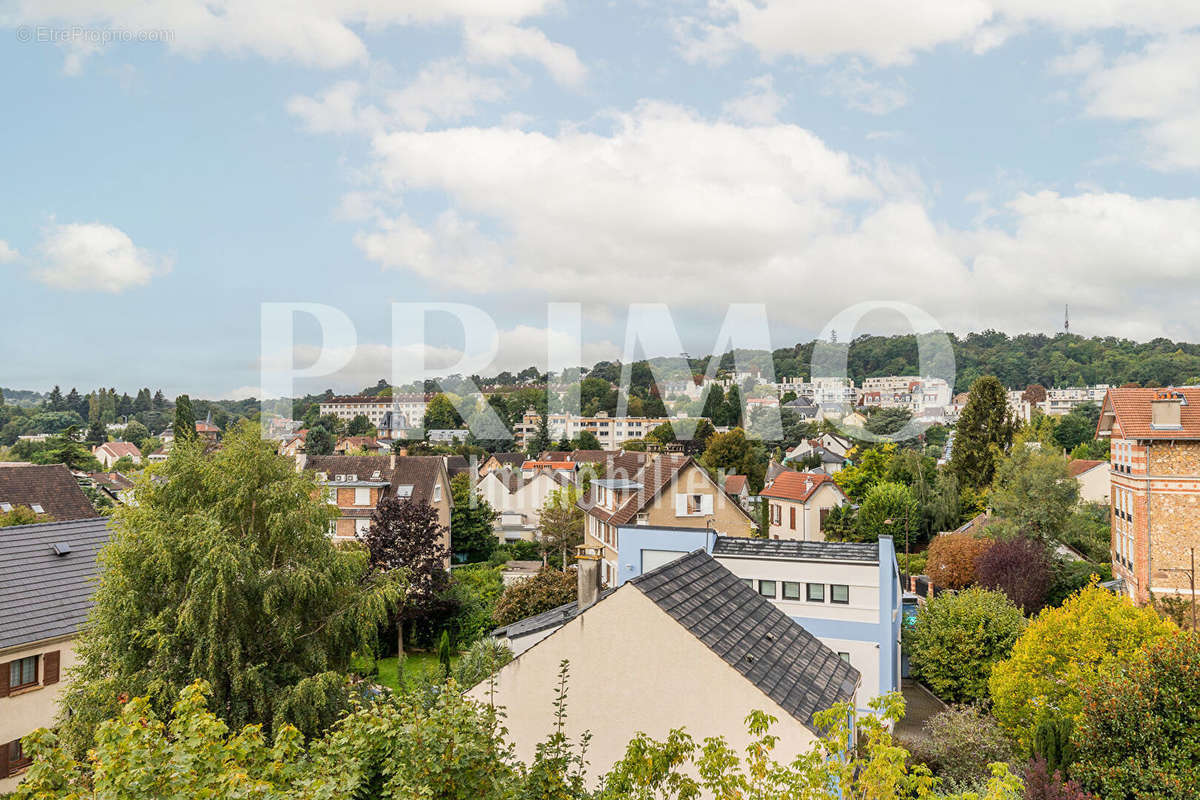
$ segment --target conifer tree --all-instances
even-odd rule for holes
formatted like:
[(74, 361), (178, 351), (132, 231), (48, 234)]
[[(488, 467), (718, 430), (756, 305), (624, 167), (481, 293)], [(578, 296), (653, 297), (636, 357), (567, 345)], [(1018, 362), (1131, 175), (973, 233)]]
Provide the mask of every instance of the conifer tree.
[(173, 429), (174, 436), (176, 443), (196, 439), (195, 420), (189, 396), (184, 394), (176, 397), (176, 404)]
[(1015, 427), (1008, 411), (1006, 390), (995, 376), (983, 376), (972, 383), (969, 399), (956, 425), (950, 466), (962, 486), (977, 488), (989, 486), (993, 480), (997, 455), (1007, 451), (1011, 445)]

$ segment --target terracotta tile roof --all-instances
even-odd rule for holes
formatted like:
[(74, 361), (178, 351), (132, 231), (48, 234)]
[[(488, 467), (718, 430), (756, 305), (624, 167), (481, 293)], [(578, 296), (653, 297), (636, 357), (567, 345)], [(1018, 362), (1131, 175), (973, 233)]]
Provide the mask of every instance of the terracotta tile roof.
[(725, 492), (732, 494), (739, 494), (747, 487), (747, 477), (743, 475), (730, 475), (725, 478)]
[(806, 502), (823, 484), (827, 483), (838, 488), (831, 477), (824, 473), (812, 473), (798, 472), (789, 470), (779, 474), (769, 487), (760, 492), (760, 496), (799, 502)]
[(567, 460), (558, 460), (541, 459), (525, 461), (522, 465), (522, 469), (526, 470), (541, 469), (574, 470), (576, 466), (575, 462)]
[(30, 507), (35, 504), (40, 506), (48, 518), (58, 522), (94, 518), (100, 516), (64, 464), (15, 467), (0, 470), (0, 503)]
[(1107, 466), (1109, 462), (1102, 460), (1094, 460), (1074, 459), (1069, 462), (1068, 467), (1068, 472), (1072, 477), (1076, 477), (1098, 466), (1103, 465)]
[[(1167, 389), (1145, 388), (1109, 388), (1102, 405), (1101, 415), (1097, 425), (1097, 436), (1110, 434), (1114, 416), (1124, 437), (1136, 439), (1200, 439), (1200, 387), (1184, 387)], [(1164, 391), (1179, 392), (1187, 401), (1181, 408), (1181, 429), (1156, 429), (1151, 426), (1151, 403), (1157, 394)]]
[(197, 432), (206, 432), (210, 433), (219, 432), (220, 429), (215, 425), (206, 421), (199, 421), (195, 423), (195, 428)]

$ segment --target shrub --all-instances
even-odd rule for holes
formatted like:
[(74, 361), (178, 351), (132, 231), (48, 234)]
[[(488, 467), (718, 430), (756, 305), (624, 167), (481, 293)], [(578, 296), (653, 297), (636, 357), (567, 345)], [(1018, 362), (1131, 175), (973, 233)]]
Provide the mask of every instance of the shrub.
[(1122, 664), (1144, 647), (1172, 635), (1177, 630), (1174, 625), (1161, 619), (1152, 609), (1136, 607), (1127, 599), (1092, 585), (1071, 597), (1061, 607), (1044, 609), (1021, 635), (1008, 659), (996, 665), (989, 681), (994, 714), (1001, 724), (1027, 748), (1031, 747), (1036, 725), (1045, 714), (1053, 712), (1075, 720), (1083, 710), (1081, 691), (1111, 666)]
[(1200, 639), (1196, 634), (1181, 633), (1163, 638), (1118, 671), (1114, 671), (1085, 688), (1082, 714), (1078, 725), (1077, 758), (1071, 772), (1086, 788), (1106, 797), (1159, 798), (1169, 800), (1195, 797), (1200, 779)]
[(482, 638), (470, 646), (460, 657), (455, 672), (455, 679), (458, 685), (466, 689), (471, 688), (490, 677), (506, 664), (513, 660), (514, 655), (506, 644), (491, 638)]
[(912, 743), (911, 751), (914, 759), (928, 765), (933, 772), (955, 787), (980, 785), (986, 782), (991, 773), (989, 764), (1001, 762), (1013, 763), (1016, 759), (1014, 744), (994, 719), (972, 705), (955, 705), (927, 719), (923, 729), (926, 738)]
[(574, 601), (577, 597), (577, 580), (575, 568), (571, 568), (565, 572), (546, 566), (535, 575), (517, 582), (505, 588), (496, 605), (494, 620), (502, 626)]
[(976, 576), (976, 563), (980, 555), (992, 545), (992, 540), (975, 536), (970, 533), (948, 533), (935, 536), (927, 551), (927, 573), (936, 586), (948, 588), (964, 588), (974, 583)]
[(1100, 581), (1112, 580), (1111, 563), (1099, 563), (1070, 560), (1061, 557), (1055, 559), (1053, 563), (1054, 580), (1047, 595), (1045, 606), (1061, 606), (1067, 598), (1093, 583), (1093, 575)]
[(1060, 770), (1051, 771), (1046, 761), (1041, 758), (1034, 758), (1029, 764), (1025, 773), (1025, 789), (1024, 800), (1096, 800), (1093, 796), (1084, 791), (1076, 781), (1066, 779)]
[(994, 664), (1007, 657), (1025, 624), (1024, 616), (1003, 593), (974, 588), (955, 594), (943, 594), (926, 603), (917, 616), (915, 624), (905, 632), (913, 673), (923, 681), (941, 698), (954, 702), (984, 701), (987, 697), (988, 680)]
[(1032, 614), (1041, 609), (1054, 577), (1050, 553), (1044, 544), (1025, 537), (1019, 537), (1014, 539), (997, 541), (981, 554), (976, 563), (976, 581), (980, 586), (1000, 590), (1026, 614)]

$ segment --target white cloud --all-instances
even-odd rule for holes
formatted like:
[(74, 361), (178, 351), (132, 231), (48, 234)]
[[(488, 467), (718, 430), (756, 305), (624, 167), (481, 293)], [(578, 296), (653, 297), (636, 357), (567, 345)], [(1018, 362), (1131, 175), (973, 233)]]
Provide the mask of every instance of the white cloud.
[(33, 272), (34, 278), (59, 289), (103, 291), (114, 293), (149, 283), (152, 278), (170, 270), (171, 260), (136, 246), (127, 234), (114, 226), (98, 223), (54, 225), (46, 231), (38, 247), (40, 265)]
[(0, 240), (0, 264), (7, 263), (17, 260), (19, 257), (19, 253), (6, 242), (4, 240)]
[(397, 90), (388, 90), (354, 81), (336, 83), (314, 97), (299, 95), (292, 97), (287, 104), (289, 112), (301, 119), (309, 130), (319, 133), (378, 133), (386, 129), (398, 127), (422, 130), (434, 122), (457, 122), (474, 117), (482, 103), (493, 103), (504, 99), (508, 89), (502, 81), (472, 73), (453, 58), (428, 63), (406, 86)]
[[(852, 303), (876, 297), (915, 302), (955, 331), (976, 328), (980, 319), (1011, 328), (1053, 329), (1067, 301), (1080, 330), (1142, 334), (1169, 319), (1200, 333), (1187, 304), (1200, 284), (1200, 202), (1137, 197), (1085, 189), (1070, 197), (1053, 193), (1009, 194), (966, 228), (956, 230), (930, 217), (927, 193), (915, 174), (882, 161), (865, 162), (833, 149), (805, 129), (780, 123), (750, 126), (707, 120), (676, 106), (647, 103), (613, 116), (613, 130), (602, 134), (565, 126), (556, 136), (499, 128), (395, 132), (375, 138), (377, 189), (399, 203), (409, 189), (446, 195), (449, 206), (429, 224), (404, 215), (364, 229), (356, 241), (370, 259), (436, 285), (493, 299), (507, 295), (625, 305), (633, 298), (663, 300), (675, 308), (701, 310), (732, 301), (767, 299), (776, 314), (817, 325)], [(1130, 323), (1144, 306), (1149, 324)], [(1154, 297), (1143, 286), (1172, 287)], [(1119, 306), (1130, 311), (1114, 321), (1111, 310)]]
[(775, 91), (773, 77), (768, 73), (747, 81), (747, 91), (742, 95), (724, 103), (722, 109), (724, 114), (732, 119), (748, 123), (761, 125), (775, 122), (787, 101), (784, 97)]
[(854, 59), (846, 68), (829, 71), (826, 93), (840, 95), (849, 108), (877, 115), (887, 114), (907, 104), (908, 100), (908, 92), (903, 80), (896, 77), (890, 85), (878, 80), (867, 77), (866, 70), (858, 60)]
[[(236, 56), (252, 54), (276, 61), (291, 61), (319, 68), (338, 68), (366, 61), (369, 53), (357, 29), (377, 29), (398, 25), (464, 22), (483, 25), (512, 23), (542, 14), (555, 0), (327, 0), (319, 3), (296, 3), (283, 0), (176, 0), (172, 2), (131, 3), (126, 0), (99, 0), (84, 5), (72, 0), (20, 0), (5, 18), (9, 24), (49, 25), (168, 32), (166, 40), (172, 49), (192, 56), (214, 53)], [(72, 46), (70, 54), (78, 60), (82, 51)]]
[(1091, 64), (1081, 90), (1089, 100), (1088, 113), (1097, 117), (1144, 123), (1143, 133), (1148, 145), (1147, 160), (1159, 168), (1200, 168), (1200, 34), (1190, 34), (1150, 41), (1141, 52), (1123, 55), (1110, 65)]
[(466, 26), (465, 41), (468, 54), (472, 59), (488, 63), (505, 63), (517, 58), (529, 59), (542, 64), (556, 81), (567, 86), (577, 86), (584, 81), (587, 70), (571, 47), (549, 40), (543, 32), (537, 29), (508, 24), (484, 24), (477, 23)]
[(977, 53), (992, 49), (1014, 33), (1035, 24), (1071, 34), (1115, 28), (1150, 34), (1178, 32), (1200, 24), (1200, 5), (1191, 0), (1015, 0), (848, 0), (836, 3), (800, 2), (793, 0), (709, 0), (707, 16), (678, 18), (673, 25), (684, 56), (691, 59), (719, 59), (727, 56), (738, 44), (751, 46), (768, 59), (788, 55), (822, 63), (839, 56), (860, 56), (880, 66), (907, 65), (915, 55), (949, 43), (966, 47)]

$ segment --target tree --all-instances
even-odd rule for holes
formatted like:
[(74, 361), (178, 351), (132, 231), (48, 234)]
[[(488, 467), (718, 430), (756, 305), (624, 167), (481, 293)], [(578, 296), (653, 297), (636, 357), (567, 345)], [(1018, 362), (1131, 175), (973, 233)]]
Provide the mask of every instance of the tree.
[(193, 440), (197, 437), (195, 427), (195, 420), (189, 396), (185, 394), (177, 397), (176, 402), (173, 430), (174, 437), (176, 444)]
[(1113, 670), (1085, 687), (1082, 712), (1075, 738), (1078, 752), (1070, 773), (1086, 788), (1103, 797), (1161, 798), (1168, 800), (1194, 798), (1200, 782), (1200, 756), (1196, 734), (1200, 727), (1200, 638), (1194, 633), (1183, 632), (1164, 638), (1134, 656), (1121, 669)]
[(246, 421), (229, 432), (221, 449), (207, 456), (199, 442), (179, 441), (153, 480), (138, 484), (136, 504), (118, 507), (113, 537), (101, 554), (105, 577), (96, 590), (93, 609), (76, 645), (81, 662), (66, 694), (61, 728), (72, 753), (84, 753), (99, 723), (117, 714), (120, 695), (148, 695), (155, 711), (164, 714), (173, 698), (196, 677), (209, 682), (218, 714), (232, 726), (260, 722), (268, 732), (289, 721), (310, 736), (330, 724), (347, 705), (345, 672), (353, 652), (371, 648), (376, 628), (400, 597), (398, 581), (370, 576), (365, 552), (335, 547), (327, 536), (330, 507), (320, 500), (312, 475), (296, 471), (291, 460), (276, 454), (272, 442), (261, 440), (254, 425)]
[(986, 700), (989, 677), (995, 665), (1008, 656), (1025, 626), (1024, 616), (1002, 593), (977, 588), (971, 588), (956, 594), (942, 594), (929, 601), (918, 613), (915, 624), (905, 632), (913, 672), (942, 699), (955, 702), (976, 702)]
[(715, 383), (710, 385), (706, 393), (700, 416), (707, 418), (715, 425), (722, 425), (726, 408), (725, 396), (721, 387)]
[(530, 455), (535, 457), (539, 454), (549, 449), (552, 444), (548, 428), (548, 418), (546, 412), (540, 415), (538, 426), (535, 434), (527, 444), (527, 450)]
[(980, 586), (1001, 591), (1026, 614), (1032, 615), (1041, 609), (1054, 580), (1053, 565), (1050, 552), (1044, 543), (1024, 537), (996, 541), (977, 558), (975, 566), (976, 580)]
[(539, 512), (538, 527), (538, 540), (545, 555), (561, 561), (562, 569), (566, 569), (569, 557), (576, 547), (583, 543), (586, 514), (578, 505), (578, 490), (572, 485), (555, 490), (550, 493)]
[(742, 417), (743, 411), (740, 393), (736, 385), (731, 385), (725, 395), (725, 405), (720, 421), (713, 419), (714, 425), (722, 425), (732, 427), (736, 427), (742, 425)]
[(450, 636), (449, 631), (444, 630), (441, 635), (438, 646), (437, 654), (440, 667), (441, 667), (443, 680), (451, 678), (452, 667), (451, 663), (452, 651)]
[(141, 443), (146, 439), (150, 437), (150, 433), (147, 427), (136, 420), (131, 420), (125, 427), (121, 434), (123, 440), (130, 442), (141, 448)]
[(766, 470), (766, 456), (760, 442), (751, 442), (742, 428), (735, 428), (725, 433), (718, 433), (711, 436), (700, 461), (710, 472), (728, 475), (735, 474), (746, 475), (752, 491), (760, 490), (764, 482)]
[(60, 411), (67, 410), (65, 405), (64, 398), (59, 385), (55, 385), (49, 394), (46, 403), (47, 409), (51, 411)]
[(1076, 721), (1083, 710), (1082, 691), (1106, 670), (1126, 663), (1140, 650), (1174, 634), (1178, 630), (1149, 608), (1134, 606), (1129, 600), (1092, 585), (1069, 598), (1062, 607), (1044, 609), (1027, 628), (1017, 642), (1010, 657), (994, 667), (989, 683), (994, 714), (1003, 726), (1027, 748), (1031, 746), (1038, 722), (1045, 713), (1059, 714)]
[(85, 439), (86, 442), (92, 445), (97, 446), (108, 441), (106, 426), (97, 419), (90, 424)]
[(505, 588), (497, 603), (494, 615), (497, 624), (506, 625), (577, 600), (578, 589), (575, 568), (562, 571), (549, 567), (545, 567), (534, 575), (514, 583)]
[(603, 449), (600, 440), (590, 431), (586, 430), (582, 430), (577, 437), (574, 443), (575, 449), (584, 450), (599, 450)]
[(1029, 403), (1034, 404), (1044, 401), (1047, 396), (1046, 388), (1040, 384), (1029, 384), (1022, 394), (1022, 400)]
[(863, 502), (872, 486), (886, 478), (897, 449), (895, 443), (885, 443), (879, 446), (864, 449), (857, 447), (850, 452), (854, 463), (838, 471), (834, 476), (835, 483), (855, 502)]
[(925, 764), (939, 777), (955, 786), (970, 786), (985, 783), (990, 774), (990, 763), (1016, 764), (1017, 756), (1013, 743), (995, 720), (973, 705), (953, 705), (929, 718), (923, 726), (923, 737), (913, 740), (911, 747), (914, 760)]
[(318, 425), (309, 429), (304, 441), (304, 450), (307, 455), (332, 455), (335, 444), (333, 435), (324, 426)]
[(975, 582), (976, 576), (976, 564), (980, 556), (992, 546), (994, 540), (977, 536), (970, 532), (946, 533), (935, 537), (928, 548), (927, 569), (930, 579), (936, 586), (953, 589), (964, 588)]
[(1094, 796), (1086, 792), (1076, 781), (1066, 779), (1061, 770), (1051, 769), (1044, 758), (1036, 757), (1029, 762), (1025, 774), (1025, 789), (1024, 800), (1097, 800)]
[(450, 429), (458, 429), (462, 424), (462, 420), (450, 399), (442, 392), (432, 397), (428, 403), (425, 412), (424, 425), (427, 430)]
[(1006, 390), (994, 376), (985, 376), (976, 380), (971, 386), (969, 399), (957, 423), (950, 465), (962, 486), (983, 487), (991, 484), (995, 469), (996, 450), (1005, 453), (1011, 444), (1015, 428), (1008, 412)]
[(369, 435), (374, 428), (367, 416), (363, 414), (359, 414), (351, 419), (347, 427), (347, 433), (351, 436), (362, 436)]
[(893, 536), (898, 541), (903, 541), (906, 532), (911, 535), (913, 528), (918, 521), (918, 505), (911, 490), (903, 484), (885, 481), (871, 487), (857, 515), (857, 539), (863, 541), (877, 541), (880, 536)]
[(1100, 412), (1099, 407), (1094, 403), (1086, 403), (1073, 408), (1070, 412), (1059, 419), (1053, 435), (1055, 442), (1062, 448), (1068, 451), (1075, 449), (1079, 445), (1093, 441)]
[(497, 514), (489, 503), (474, 492), (471, 475), (462, 472), (451, 480), (451, 491), (453, 503), (451, 514), (451, 549), (453, 553), (465, 556), (467, 562), (487, 561), (497, 544), (497, 538), (493, 527)]
[(1019, 444), (998, 465), (990, 498), (992, 507), (996, 515), (1014, 524), (1020, 533), (1046, 541), (1055, 540), (1061, 537), (1066, 523), (1078, 501), (1078, 483), (1068, 473), (1066, 463), (1062, 457), (1053, 453)]

